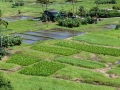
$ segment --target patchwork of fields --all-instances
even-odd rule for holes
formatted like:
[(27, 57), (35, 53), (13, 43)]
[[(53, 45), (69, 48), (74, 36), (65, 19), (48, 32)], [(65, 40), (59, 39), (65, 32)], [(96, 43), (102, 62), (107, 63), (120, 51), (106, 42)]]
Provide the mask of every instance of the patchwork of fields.
[[(57, 28), (85, 32), (84, 34), (76, 36), (58, 40), (56, 39), (52, 39), (43, 41), (39, 41), (33, 44), (27, 44), (23, 43), (19, 46), (10, 47), (6, 49), (7, 53), (5, 57), (4, 56), (0, 62), (0, 71), (4, 77), (10, 80), (11, 84), (14, 88), (14, 90), (120, 90), (120, 39), (119, 41), (120, 33), (120, 29), (117, 30), (113, 29), (108, 30), (100, 28), (107, 24), (118, 24), (120, 20), (120, 16), (115, 18), (106, 18), (102, 21), (100, 21), (96, 24), (81, 25), (80, 27), (70, 28), (62, 27), (58, 26), (56, 22), (52, 23), (53, 22), (45, 22), (28, 20), (28, 19), (24, 20), (20, 20), (12, 22), (9, 22), (8, 29), (7, 29), (2, 26), (2, 33), (5, 34), (22, 33), (27, 32), (38, 31), (49, 30)], [(24, 0), (26, 4), (24, 7), (10, 8), (11, 4), (10, 2), (4, 2), (0, 1), (0, 7), (3, 12), (3, 17), (8, 17), (12, 15), (17, 15), (17, 11), (20, 9), (24, 15), (32, 15), (36, 17), (39, 16), (42, 10), (41, 6), (37, 4), (33, 4), (36, 0)], [(48, 5), (48, 8), (56, 8), (57, 10), (61, 10), (61, 8), (68, 10), (73, 7), (68, 2), (64, 3), (64, 0), (55, 0), (55, 5), (53, 6), (52, 4)], [(76, 4), (85, 6), (87, 10), (93, 6), (95, 7), (94, 0), (78, 0), (80, 1)], [(99, 8), (111, 8), (112, 4), (106, 5), (100, 5)], [(3, 6), (8, 4), (7, 8)], [(116, 1), (120, 2), (119, 0)], [(69, 6), (66, 8), (64, 7)], [(66, 33), (61, 33), (64, 34)]]

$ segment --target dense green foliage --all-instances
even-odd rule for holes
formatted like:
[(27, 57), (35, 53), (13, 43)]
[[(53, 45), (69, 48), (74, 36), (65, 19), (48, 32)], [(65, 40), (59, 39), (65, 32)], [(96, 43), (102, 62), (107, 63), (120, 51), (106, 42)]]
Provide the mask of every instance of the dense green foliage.
[(32, 57), (27, 55), (19, 54), (15, 54), (8, 60), (6, 61), (9, 63), (13, 63), (25, 66), (32, 64), (39, 61), (41, 60), (38, 58)]
[(95, 3), (98, 4), (116, 4), (116, 0), (95, 0)]
[[(3, 35), (0, 39), (1, 39), (0, 41), (1, 44), (2, 42), (2, 46), (2, 47), (6, 47), (11, 46), (20, 45), (22, 42), (22, 37), (20, 36), (15, 36)], [(2, 41), (1, 43), (1, 41), (2, 40)]]
[(72, 28), (75, 27), (79, 27), (81, 25), (79, 24), (86, 25), (88, 23), (89, 24), (93, 24), (95, 21), (95, 19), (91, 17), (87, 17), (83, 18), (79, 19), (81, 18), (74, 18), (60, 19), (58, 21), (58, 25), (61, 26)]
[(55, 58), (55, 62), (56, 61), (69, 64), (82, 67), (95, 69), (96, 68), (101, 68), (105, 67), (105, 64), (98, 62), (87, 60), (78, 59), (74, 58), (65, 57), (61, 57), (59, 58)]
[(68, 48), (60, 47), (52, 46), (48, 45), (50, 46), (46, 45), (38, 45), (40, 44), (32, 46), (32, 50), (33, 49), (41, 51), (53, 53), (67, 56), (70, 55), (74, 54), (78, 52), (78, 50)]
[(5, 49), (2, 47), (0, 47), (0, 61), (1, 59), (5, 54)]
[(120, 12), (116, 10), (111, 10), (103, 9), (99, 9), (98, 7), (94, 7), (90, 9), (86, 16), (89, 16), (94, 17), (95, 16), (101, 18), (106, 18), (115, 17), (119, 17), (120, 16)]
[(118, 30), (120, 27), (120, 22), (119, 20), (119, 24), (117, 24), (115, 29)]
[(5, 54), (5, 48), (8, 48), (8, 46), (12, 46), (19, 45), (22, 43), (22, 38), (19, 36), (11, 36), (7, 35), (4, 35), (0, 36), (0, 47), (1, 45), (0, 50), (0, 61), (1, 59)]
[(76, 49), (90, 52), (98, 54), (101, 54), (115, 56), (120, 56), (120, 49), (110, 48), (108, 48), (100, 46), (96, 46), (87, 44), (83, 44), (72, 42), (64, 41), (62, 41), (58, 43), (55, 45), (66, 47), (72, 48)]
[(58, 70), (64, 67), (65, 67), (65, 65), (57, 63), (55, 63), (47, 61), (42, 61), (38, 63), (33, 65), (34, 66), (28, 67), (27, 67), (19, 72), (22, 74), (32, 75), (41, 76), (48, 76), (52, 74)]
[[(117, 78), (112, 77), (114, 78), (109, 77), (109, 75), (101, 71), (105, 69), (108, 69), (108, 67), (97, 69), (84, 68), (77, 65), (80, 59), (78, 61), (76, 60), (73, 61), (74, 57), (79, 58), (86, 61), (88, 60), (95, 61), (104, 61), (104, 63), (108, 64), (112, 62), (112, 67), (116, 66), (114, 65), (119, 59), (120, 61), (120, 57), (99, 54), (83, 51), (74, 54), (70, 56), (67, 57), (71, 57), (70, 62), (68, 59), (68, 63), (66, 62), (62, 62), (65, 63), (67, 67), (61, 69), (53, 73), (52, 75), (44, 77), (45, 76), (27, 75), (26, 75), (18, 73), (20, 69), (24, 69), (24, 68), (33, 66), (39, 62), (35, 62), (31, 65), (27, 66), (13, 66), (16, 65), (11, 63), (7, 63), (3, 60), (10, 58), (5, 56), (2, 60), (0, 65), (0, 69), (2, 69), (2, 72), (6, 72), (3, 74), (11, 81), (11, 83), (15, 90), (68, 90), (115, 90), (120, 88), (120, 76)], [(108, 47), (112, 47), (113, 46), (119, 48), (120, 44), (120, 34), (120, 30), (106, 30), (105, 26), (110, 25), (117, 24), (119, 19), (119, 17), (115, 18), (108, 18), (102, 19), (96, 16), (95, 18), (101, 20), (96, 25), (93, 24), (89, 25), (86, 17), (84, 20), (84, 17), (90, 8), (96, 6), (94, 2), (96, 0), (77, 0), (77, 3), (67, 2), (64, 1), (66, 0), (51, 0), (49, 1), (53, 3), (48, 4), (48, 10), (52, 8), (55, 9), (59, 11), (61, 10), (67, 12), (73, 12), (74, 8), (74, 12), (73, 16), (77, 11), (78, 13), (78, 8), (81, 4), (82, 5), (86, 8), (78, 14), (83, 17), (83, 19), (79, 21), (81, 22), (79, 27), (71, 28), (65, 27), (59, 27), (57, 23), (36, 21), (28, 20), (18, 20), (13, 22), (13, 21), (9, 22), (8, 30), (3, 27), (2, 34), (21, 33), (29, 31), (46, 30), (50, 30), (54, 28), (56, 28), (52, 31), (58, 30), (56, 29), (59, 28), (63, 31), (63, 29), (75, 30), (84, 32), (88, 32), (83, 35), (77, 36), (86, 39), (86, 41), (93, 42), (92, 45), (96, 44), (107, 45)], [(0, 2), (0, 7), (2, 11), (3, 9), (3, 16), (4, 18), (8, 18), (11, 16), (16, 16), (16, 15), (21, 17), (23, 15), (27, 16), (40, 17), (42, 14), (42, 9), (46, 9), (41, 7), (40, 3), (36, 3), (35, 0), (23, 0), (26, 2), (25, 3), (24, 7), (19, 6), (15, 8), (11, 8), (12, 3), (8, 2), (1, 2), (4, 1), (9, 1), (7, 0), (3, 0), (1, 1)], [(59, 47), (63, 49), (62, 47), (54, 45), (53, 44), (62, 40), (49, 40), (49, 42), (47, 41), (41, 41), (35, 44), (31, 45), (22, 44), (21, 46), (9, 47), (11, 48), (6, 50), (11, 53), (15, 53), (20, 52), (26, 56), (31, 56), (31, 58), (36, 57), (42, 58), (42, 59), (54, 62), (54, 58), (62, 56), (62, 54), (59, 55), (55, 53), (56, 51), (50, 53), (50, 49), (46, 51), (39, 50), (35, 49), (33, 49), (30, 47), (40, 43), (43, 46), (49, 47), (54, 48)], [(106, 9), (110, 8), (114, 5), (112, 4), (105, 4), (97, 6), (101, 9)], [(102, 11), (101, 13), (101, 17), (107, 17), (109, 16), (107, 11)], [(18, 13), (19, 9), (21, 13), (19, 16)], [(77, 41), (73, 41), (73, 45), (75, 42), (82, 43)], [(39, 73), (37, 70), (33, 70), (33, 74), (36, 71)], [(88, 38), (82, 37), (84, 35), (89, 37), (86, 37)], [(87, 34), (89, 34), (89, 31), (92, 35), (91, 36)], [(92, 68), (92, 63), (89, 64)], [(69, 40), (70, 38), (66, 40), (69, 41), (73, 40)], [(81, 25), (83, 24), (87, 24), (88, 25)], [(45, 7), (45, 4), (42, 6)], [(88, 21), (91, 23), (91, 20)], [(98, 31), (102, 32), (102, 34), (99, 32)], [(66, 31), (65, 33), (69, 34)], [(116, 1), (120, 2), (120, 0)], [(95, 15), (97, 14), (93, 14), (93, 16)], [(64, 48), (68, 49), (67, 47)], [(75, 18), (74, 15), (73, 18)], [(96, 31), (98, 32), (94, 33)], [(74, 63), (74, 65), (71, 64)], [(44, 72), (46, 72), (45, 69)], [(16, 1), (18, 0), (13, 0)], [(45, 1), (47, 0), (42, 0)]]
[(22, 0), (17, 0), (16, 2), (12, 4), (12, 8), (15, 8), (17, 6), (24, 6), (24, 1)]
[(12, 88), (10, 81), (4, 78), (1, 74), (0, 72), (0, 90), (13, 90), (13, 86)]
[(80, 25), (80, 19), (76, 18), (78, 19), (74, 18), (76, 19), (69, 18), (67, 19), (65, 19), (61, 20), (63, 19), (58, 20), (58, 22), (59, 26), (63, 26), (72, 28), (75, 27), (79, 27)]
[(118, 10), (120, 10), (120, 5), (115, 5), (111, 8)]

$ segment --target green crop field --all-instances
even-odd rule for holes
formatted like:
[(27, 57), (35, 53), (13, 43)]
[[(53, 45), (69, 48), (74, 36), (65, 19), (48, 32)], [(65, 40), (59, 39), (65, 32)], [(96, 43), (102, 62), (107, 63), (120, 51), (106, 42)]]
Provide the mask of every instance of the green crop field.
[(48, 76), (52, 74), (56, 71), (66, 66), (64, 66), (64, 65), (50, 62), (46, 61), (42, 61), (38, 63), (33, 65), (34, 66), (28, 67), (27, 67), (24, 69), (20, 71), (20, 73), (30, 75), (43, 76)]
[(88, 60), (83, 60), (74, 58), (60, 57), (61, 58), (56, 58), (55, 61), (56, 61), (69, 64), (76, 66), (78, 66), (82, 67), (95, 69), (96, 68), (101, 68), (106, 67), (104, 66), (106, 65), (101, 63)]
[(48, 46), (42, 45), (38, 45), (40, 44), (32, 46), (32, 50), (33, 49), (42, 51), (47, 52), (58, 54), (67, 56), (70, 55), (74, 54), (78, 52), (78, 50), (72, 49), (61, 47), (50, 46), (46, 45)]
[(65, 41), (61, 42), (60, 42), (55, 45), (71, 48), (81, 50), (90, 52), (98, 54), (101, 54), (115, 56), (120, 56), (120, 49), (110, 48), (105, 47), (101, 46), (97, 46), (84, 44), (77, 43)]
[(25, 66), (32, 64), (41, 60), (38, 58), (33, 57), (19, 54), (16, 54), (12, 56), (7, 62), (8, 63), (13, 63)]
[[(49, 3), (46, 4), (36, 3), (37, 0), (4, 0), (0, 0), (0, 11), (1, 9), (0, 18), (0, 78), (0, 90), (9, 90), (9, 85), (13, 86), (13, 90), (120, 90), (120, 12), (116, 9), (120, 10), (120, 0), (115, 0), (116, 2), (115, 4), (113, 0), (97, 0), (100, 4), (95, 4), (95, 0), (76, 0), (76, 3), (68, 2), (72, 0), (49, 0)], [(9, 37), (6, 39), (3, 38), (2, 35), (16, 35), (21, 33), (23, 40), (22, 44), (14, 46), (13, 44), (9, 45), (10, 39), (9, 41)], [(57, 10), (62, 17), (54, 18), (53, 20), (49, 17), (46, 16), (44, 12), (47, 8), (47, 10), (53, 9)], [(61, 36), (67, 38), (61, 39), (53, 39), (54, 35), (57, 38)], [(8, 87), (4, 87), (4, 83), (8, 80)], [(5, 79), (5, 81), (1, 81), (1, 74)], [(25, 4), (22, 7), (21, 4), (23, 3)], [(70, 18), (78, 18), (75, 20)], [(29, 43), (36, 41), (30, 45)], [(60, 19), (63, 22), (59, 23)], [(78, 35), (78, 32), (83, 33)], [(8, 44), (8, 47), (3, 45)], [(17, 5), (18, 2), (22, 3)], [(4, 22), (5, 19), (8, 23)], [(43, 40), (47, 38), (49, 40)], [(14, 1), (10, 3), (9, 1)], [(15, 38), (13, 41), (17, 40)], [(79, 26), (77, 23), (78, 20)]]
[(113, 69), (108, 70), (108, 72), (106, 73), (118, 75), (120, 76), (120, 67), (118, 66), (116, 67), (111, 68)]

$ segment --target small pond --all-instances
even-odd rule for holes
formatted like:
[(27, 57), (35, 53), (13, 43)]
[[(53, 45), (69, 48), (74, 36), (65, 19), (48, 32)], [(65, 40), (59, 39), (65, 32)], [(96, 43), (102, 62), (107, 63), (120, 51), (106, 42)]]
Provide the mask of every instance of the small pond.
[(39, 17), (27, 16), (19, 15), (17, 16), (5, 17), (1, 19), (9, 22), (12, 22), (20, 20), (24, 20), (28, 19), (36, 21), (39, 21), (41, 19)]
[(108, 30), (117, 28), (116, 27), (116, 25), (112, 24), (107, 24), (109, 25), (105, 25), (104, 28), (104, 29)]
[(54, 29), (52, 30), (40, 30), (33, 32), (34, 31), (30, 31), (22, 33), (12, 34), (13, 35), (22, 36), (23, 38), (23, 42), (27, 44), (32, 44), (38, 41), (44, 40), (55, 39), (63, 39), (68, 38), (74, 36), (83, 34), (83, 32), (74, 31), (70, 30), (66, 30), (62, 29), (63, 30), (59, 29)]
[(118, 60), (116, 64), (120, 64), (120, 60)]

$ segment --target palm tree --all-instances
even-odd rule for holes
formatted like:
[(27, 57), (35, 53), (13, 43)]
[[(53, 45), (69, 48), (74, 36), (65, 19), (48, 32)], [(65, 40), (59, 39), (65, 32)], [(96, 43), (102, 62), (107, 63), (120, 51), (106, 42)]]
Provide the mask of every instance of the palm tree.
[(0, 47), (2, 47), (2, 34), (1, 25), (4, 25), (7, 29), (8, 23), (8, 22), (4, 20), (2, 20), (2, 13), (0, 9), (0, 36), (1, 36), (0, 40), (1, 44), (0, 42)]
[(78, 9), (77, 4), (78, 0), (75, 0), (75, 1), (76, 13), (77, 14)]
[(49, 0), (37, 0), (37, 3), (41, 3), (43, 11), (44, 11), (44, 4), (46, 4), (46, 9), (47, 11), (47, 6), (49, 2)]
[(74, 15), (74, 11), (76, 5), (76, 7), (76, 14), (77, 12), (77, 7), (76, 2), (77, 4), (77, 0), (68, 0), (66, 1), (72, 2), (73, 10), (72, 8), (73, 12)]
[(49, 2), (49, 0), (44, 0), (44, 4), (46, 4), (46, 9), (47, 11), (47, 6)]
[(78, 15), (82, 17), (84, 17), (86, 15), (86, 11), (83, 6), (80, 6), (79, 9)]

